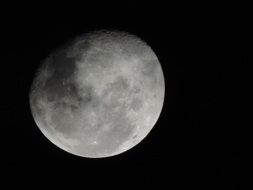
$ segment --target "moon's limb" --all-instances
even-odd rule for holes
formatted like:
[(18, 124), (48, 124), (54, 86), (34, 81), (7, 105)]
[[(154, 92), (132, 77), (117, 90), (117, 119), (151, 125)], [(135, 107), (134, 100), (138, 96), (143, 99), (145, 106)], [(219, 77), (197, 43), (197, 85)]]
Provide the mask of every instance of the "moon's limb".
[(86, 157), (105, 157), (115, 155), (125, 151), (131, 148), (140, 142), (150, 131), (155, 124), (160, 114), (163, 104), (165, 89), (164, 78), (160, 64), (157, 57), (148, 45), (135, 36), (126, 33), (101, 31), (89, 34), (76, 40), (71, 47), (57, 52), (44, 64), (34, 81), (30, 96), (30, 102), (33, 115), (36, 123), (43, 133), (48, 139), (59, 147), (73, 154)]

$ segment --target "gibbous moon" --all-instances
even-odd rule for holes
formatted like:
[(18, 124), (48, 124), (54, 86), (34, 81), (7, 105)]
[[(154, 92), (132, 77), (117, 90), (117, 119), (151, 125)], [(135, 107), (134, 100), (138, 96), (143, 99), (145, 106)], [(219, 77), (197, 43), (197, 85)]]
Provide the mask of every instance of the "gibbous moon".
[(37, 125), (43, 134), (53, 143), (60, 148), (75, 155), (92, 158), (97, 158), (113, 156), (129, 150), (143, 140), (151, 130), (157, 121), (161, 112), (164, 100), (165, 90), (165, 86), (164, 77), (161, 66), (157, 57), (151, 48), (146, 43), (136, 36), (125, 32), (101, 30), (91, 32), (74, 39), (50, 54), (42, 63), (37, 72), (32, 83), (30, 93), (30, 105), (33, 117)]

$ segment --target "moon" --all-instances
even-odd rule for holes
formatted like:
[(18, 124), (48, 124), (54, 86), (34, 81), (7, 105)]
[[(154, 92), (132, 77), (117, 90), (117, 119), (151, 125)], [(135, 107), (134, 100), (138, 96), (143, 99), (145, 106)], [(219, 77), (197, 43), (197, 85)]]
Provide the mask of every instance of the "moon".
[(158, 59), (151, 47), (140, 38), (127, 32), (117, 31), (101, 30), (87, 33), (72, 40), (50, 53), (47, 58), (43, 60), (36, 73), (32, 82), (29, 94), (30, 106), (32, 115), (36, 124), (42, 133), (54, 144), (60, 148), (72, 154), (83, 157), (92, 158), (97, 158), (108, 157), (120, 154), (134, 147), (144, 139), (155, 125), (160, 115), (163, 105), (165, 93), (165, 85), (163, 71)]

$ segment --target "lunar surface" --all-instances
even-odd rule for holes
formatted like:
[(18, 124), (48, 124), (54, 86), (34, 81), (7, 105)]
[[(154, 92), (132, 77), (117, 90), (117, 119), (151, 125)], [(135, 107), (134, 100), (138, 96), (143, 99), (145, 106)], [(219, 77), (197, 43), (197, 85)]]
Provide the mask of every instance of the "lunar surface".
[(111, 31), (94, 31), (83, 35), (60, 47), (49, 55), (42, 63), (37, 72), (32, 83), (30, 93), (30, 105), (32, 114), (36, 124), (44, 135), (53, 143), (60, 148), (75, 155), (92, 158), (97, 158), (113, 156), (119, 154), (128, 150), (136, 145), (144, 139), (154, 126), (158, 119), (162, 109), (165, 92), (165, 88), (164, 77), (161, 66), (157, 57), (151, 48), (142, 40), (136, 36), (125, 32)]

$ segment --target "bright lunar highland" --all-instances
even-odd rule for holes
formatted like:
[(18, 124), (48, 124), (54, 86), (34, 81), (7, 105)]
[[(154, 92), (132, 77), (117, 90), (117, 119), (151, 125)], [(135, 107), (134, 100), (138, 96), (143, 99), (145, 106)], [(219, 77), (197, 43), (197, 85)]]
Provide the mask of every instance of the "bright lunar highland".
[(157, 121), (161, 112), (163, 105), (165, 93), (165, 86), (164, 77), (161, 66), (157, 57), (151, 48), (142, 40), (136, 36), (125, 32), (101, 30), (102, 31), (94, 31), (83, 35), (63, 45), (49, 55), (42, 63), (38, 69), (31, 86), (30, 94), (30, 105), (32, 114), (36, 124), (44, 135), (53, 143), (60, 148), (72, 154), (84, 157), (95, 158), (107, 157), (116, 155), (126, 151), (133, 147), (143, 140), (151, 130)]

